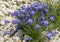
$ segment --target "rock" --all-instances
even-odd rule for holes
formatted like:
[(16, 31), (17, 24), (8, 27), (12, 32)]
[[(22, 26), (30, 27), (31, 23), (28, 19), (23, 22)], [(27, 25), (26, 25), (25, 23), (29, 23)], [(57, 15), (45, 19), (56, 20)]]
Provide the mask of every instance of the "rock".
[(13, 36), (13, 41), (16, 42), (21, 42), (21, 39), (20, 38), (15, 36), (14, 38)]
[(4, 38), (2, 37), (0, 37), (0, 42), (4, 42)]

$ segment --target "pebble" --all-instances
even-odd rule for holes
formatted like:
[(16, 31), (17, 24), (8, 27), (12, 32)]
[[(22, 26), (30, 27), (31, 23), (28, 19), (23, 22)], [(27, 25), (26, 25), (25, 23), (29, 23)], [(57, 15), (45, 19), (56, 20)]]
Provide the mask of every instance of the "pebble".
[(0, 37), (1, 38), (0, 41), (0, 42), (4, 42), (4, 38), (3, 37)]

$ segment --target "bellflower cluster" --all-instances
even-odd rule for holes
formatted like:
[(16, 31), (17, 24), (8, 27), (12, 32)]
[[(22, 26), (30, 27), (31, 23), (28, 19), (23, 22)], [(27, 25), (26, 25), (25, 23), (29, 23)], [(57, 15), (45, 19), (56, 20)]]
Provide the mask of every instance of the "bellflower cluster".
[[(27, 7), (23, 5), (19, 10), (15, 11), (10, 14), (13, 18), (14, 16), (18, 18), (14, 20), (13, 19), (12, 24), (18, 24), (22, 29), (24, 25), (25, 26), (28, 26), (29, 24), (30, 28), (29, 26), (30, 29), (34, 27), (35, 30), (36, 29), (37, 30), (42, 29), (41, 26), (47, 26), (45, 27), (49, 26), (49, 21), (46, 17), (46, 15), (48, 15), (49, 9), (48, 8), (48, 4), (45, 3), (43, 4), (39, 2), (36, 2), (32, 4), (27, 6)], [(54, 16), (50, 16), (49, 20), (50, 19), (52, 21), (54, 21)], [(49, 38), (53, 35), (50, 33), (48, 34), (47, 35), (48, 39)], [(10, 22), (6, 20), (5, 23), (9, 23)], [(18, 29), (15, 31), (13, 31), (13, 34), (15, 34), (15, 33)], [(27, 38), (23, 38), (27, 40), (29, 39)], [(33, 27), (31, 27), (32, 25)], [(25, 28), (26, 28), (27, 27), (25, 27)], [(49, 16), (48, 16), (48, 17), (49, 17)]]

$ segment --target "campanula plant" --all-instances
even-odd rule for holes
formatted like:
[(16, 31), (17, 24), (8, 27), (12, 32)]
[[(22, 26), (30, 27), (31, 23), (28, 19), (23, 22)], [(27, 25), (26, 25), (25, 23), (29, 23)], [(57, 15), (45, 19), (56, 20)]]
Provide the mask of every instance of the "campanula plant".
[[(23, 6), (18, 11), (15, 11), (15, 12), (11, 13), (12, 18), (14, 16), (17, 17), (18, 19), (12, 21), (12, 24), (18, 24), (19, 27), (23, 30), (24, 35), (28, 35), (31, 38), (33, 39), (31, 41), (29, 41), (29, 38), (28, 37), (24, 37), (24, 40), (26, 40), (27, 41), (28, 40), (28, 42), (45, 42), (46, 37), (47, 38), (50, 39), (53, 35), (55, 35), (55, 32), (54, 31), (52, 31), (46, 35), (46, 36), (42, 33), (43, 31), (48, 31), (49, 32), (51, 30), (51, 28), (54, 28), (54, 27), (56, 28), (58, 26), (57, 23), (58, 23), (57, 21), (59, 20), (57, 19), (58, 17), (56, 16), (56, 10), (53, 10), (54, 8), (52, 6), (50, 6), (50, 4), (47, 4), (48, 3), (34, 2), (33, 4), (29, 5), (26, 7), (26, 6)], [(51, 27), (51, 24), (55, 26)], [(18, 29), (16, 31), (18, 31)], [(15, 34), (15, 32), (13, 32)], [(56, 21), (57, 20), (57, 21)], [(50, 29), (50, 30), (49, 29)]]

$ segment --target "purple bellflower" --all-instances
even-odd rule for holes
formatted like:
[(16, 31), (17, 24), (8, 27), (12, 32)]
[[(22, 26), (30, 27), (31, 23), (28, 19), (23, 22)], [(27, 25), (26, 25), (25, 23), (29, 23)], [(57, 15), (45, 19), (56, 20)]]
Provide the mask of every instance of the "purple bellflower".
[(39, 24), (36, 24), (35, 29), (38, 30), (41, 28)]
[(49, 22), (47, 21), (42, 21), (42, 23), (44, 26), (48, 26)]
[(9, 20), (5, 20), (4, 23), (7, 24), (11, 22)]
[(52, 35), (53, 34), (49, 33), (45, 36), (49, 39), (51, 39)]

